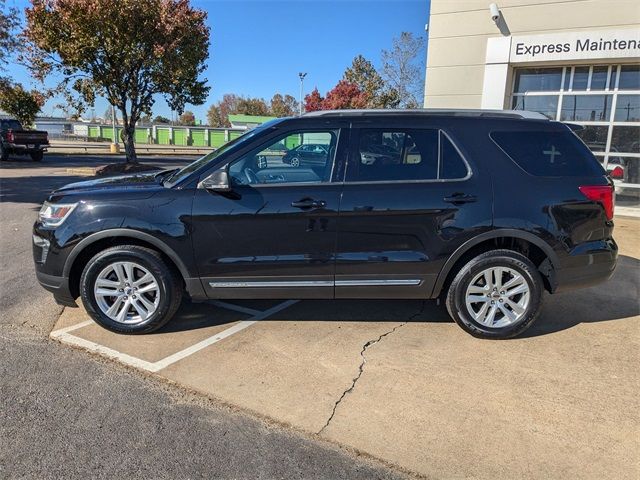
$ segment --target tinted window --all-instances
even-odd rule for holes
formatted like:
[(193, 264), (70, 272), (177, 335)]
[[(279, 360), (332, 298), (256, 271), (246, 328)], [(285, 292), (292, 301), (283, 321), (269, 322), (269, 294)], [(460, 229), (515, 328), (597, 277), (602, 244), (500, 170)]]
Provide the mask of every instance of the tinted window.
[(621, 90), (636, 89), (640, 89), (640, 65), (622, 65), (621, 68), (618, 88)]
[(440, 168), (439, 175), (439, 179), (461, 179), (467, 176), (468, 172), (467, 166), (460, 154), (451, 141), (444, 133), (440, 132), (441, 136)]
[(522, 169), (533, 175), (542, 176), (593, 176), (605, 174), (602, 168), (587, 147), (572, 132), (524, 131), (505, 131), (501, 132), (492, 132), (491, 137)]
[(438, 169), (438, 130), (422, 130), (396, 131), (361, 129), (356, 160), (348, 172), (348, 181), (383, 181), (406, 180), (424, 180), (437, 179)]
[(256, 148), (230, 164), (229, 171), (232, 183), (236, 185), (245, 185), (291, 183), (316, 183), (330, 181), (331, 171), (338, 139), (338, 130), (330, 131), (301, 131), (285, 135)]
[(437, 129), (414, 129), (403, 131), (394, 131), (362, 129), (355, 160), (348, 170), (347, 181), (379, 181), (457, 179), (465, 178), (468, 173), (467, 165), (449, 138)]

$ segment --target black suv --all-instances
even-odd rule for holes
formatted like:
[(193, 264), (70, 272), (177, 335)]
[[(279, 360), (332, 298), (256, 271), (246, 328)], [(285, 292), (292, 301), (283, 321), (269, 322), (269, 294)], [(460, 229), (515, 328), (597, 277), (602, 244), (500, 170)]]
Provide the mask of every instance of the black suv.
[[(539, 311), (544, 289), (552, 293), (603, 282), (613, 274), (618, 251), (613, 237), (613, 186), (605, 171), (569, 126), (528, 112), (490, 111), (420, 111), (356, 111), (322, 112), (268, 122), (193, 163), (178, 170), (94, 180), (71, 184), (52, 193), (41, 209), (33, 231), (33, 251), (38, 279), (61, 304), (73, 306), (79, 295), (92, 318), (107, 329), (123, 333), (148, 333), (164, 325), (174, 314), (186, 293), (193, 302), (210, 299), (307, 298), (444, 299), (450, 315), (467, 333), (486, 338), (514, 337), (531, 325)], [(324, 145), (325, 162), (294, 166), (281, 160), (260, 161), (265, 151), (287, 153), (272, 145)], [(373, 162), (369, 153), (380, 152)]]

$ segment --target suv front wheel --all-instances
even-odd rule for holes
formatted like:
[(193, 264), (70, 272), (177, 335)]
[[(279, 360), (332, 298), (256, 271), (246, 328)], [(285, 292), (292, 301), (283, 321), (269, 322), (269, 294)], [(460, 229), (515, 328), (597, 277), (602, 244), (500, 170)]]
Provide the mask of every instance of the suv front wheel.
[(449, 313), (459, 326), (469, 333), (479, 338), (501, 339), (512, 338), (522, 333), (533, 324), (539, 312), (543, 288), (543, 282), (540, 274), (535, 266), (528, 258), (517, 252), (509, 250), (494, 250), (482, 254), (474, 258), (461, 268), (450, 285), (447, 295), (446, 304)]
[(166, 264), (161, 255), (156, 251), (143, 247), (130, 245), (109, 248), (95, 255), (86, 265), (80, 280), (80, 292), (84, 306), (91, 317), (104, 328), (118, 333), (131, 334), (147, 333), (159, 329), (172, 318), (180, 304), (182, 296), (181, 282), (176, 271)]

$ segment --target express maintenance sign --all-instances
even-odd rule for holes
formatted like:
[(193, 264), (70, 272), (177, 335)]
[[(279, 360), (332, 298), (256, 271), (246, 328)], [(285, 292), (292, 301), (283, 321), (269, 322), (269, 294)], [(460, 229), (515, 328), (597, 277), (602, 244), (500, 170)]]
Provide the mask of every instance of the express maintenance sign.
[(549, 34), (522, 36), (513, 36), (511, 40), (510, 63), (549, 61), (584, 60), (615, 58), (640, 58), (640, 29), (622, 29), (618, 30), (567, 32)]

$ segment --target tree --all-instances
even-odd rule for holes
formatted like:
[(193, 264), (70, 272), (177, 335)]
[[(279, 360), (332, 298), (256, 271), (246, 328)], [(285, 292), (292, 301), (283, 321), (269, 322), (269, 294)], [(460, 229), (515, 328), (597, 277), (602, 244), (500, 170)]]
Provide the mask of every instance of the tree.
[(222, 99), (217, 103), (211, 106), (210, 107), (207, 113), (208, 124), (213, 127), (218, 128), (229, 128), (231, 125), (228, 119), (228, 114), (237, 113), (240, 97), (234, 94), (227, 93), (223, 95)]
[(45, 99), (43, 95), (36, 91), (27, 92), (20, 84), (13, 85), (5, 81), (0, 87), (0, 109), (4, 110), (6, 113), (20, 121), (25, 126), (31, 126), (44, 104)]
[(18, 39), (14, 32), (15, 29), (18, 25), (18, 11), (14, 8), (5, 9), (5, 0), (0, 0), (0, 71), (4, 70), (9, 58), (18, 46)]
[(346, 80), (340, 80), (336, 86), (327, 93), (326, 97), (322, 103), (322, 110), (333, 109), (358, 109), (367, 107), (367, 97), (366, 93), (362, 92), (357, 85)]
[(202, 104), (206, 98), (209, 88), (199, 77), (205, 68), (205, 61), (208, 57), (209, 29), (205, 24), (206, 12), (191, 7), (188, 0), (33, 0), (32, 7), (26, 9), (27, 26), (23, 35), (27, 43), (24, 58), (35, 78), (43, 82), (48, 78), (62, 78), (55, 89), (66, 95), (67, 100), (80, 108), (93, 104), (96, 96), (101, 95), (119, 110), (123, 125), (122, 136), (128, 163), (137, 161), (134, 143), (135, 126), (143, 113), (150, 113), (155, 94), (162, 94), (172, 110), (182, 113), (186, 104)]
[(352, 61), (352, 65), (345, 70), (343, 79), (349, 82), (357, 85), (360, 90), (366, 94), (367, 98), (367, 108), (396, 108), (399, 102), (399, 97), (398, 93), (395, 89), (387, 87), (384, 81), (371, 62), (361, 55), (357, 55)]
[(280, 93), (276, 93), (272, 98), (270, 102), (270, 114), (277, 117), (285, 117), (292, 116), (298, 114), (299, 110), (299, 104), (297, 100), (292, 96), (287, 94), (283, 97)]
[(309, 94), (304, 97), (304, 108), (305, 112), (309, 112), (321, 110), (323, 109), (324, 97), (321, 96), (317, 87), (315, 87), (313, 91)]
[(237, 106), (236, 111), (231, 113), (243, 114), (248, 115), (264, 116), (269, 115), (269, 109), (264, 99), (260, 98), (240, 97)]
[(193, 112), (189, 111), (186, 111), (182, 114), (181, 114), (178, 120), (178, 124), (180, 125), (187, 126), (195, 126), (196, 122), (195, 116)]
[(108, 123), (111, 123), (113, 120), (113, 111), (111, 106), (110, 106), (105, 110), (104, 117), (104, 121)]
[(163, 116), (157, 115), (159, 116), (154, 117), (152, 121), (155, 125), (155, 123), (162, 124), (170, 124), (171, 122), (172, 121), (168, 118)]
[(402, 32), (399, 38), (394, 38), (391, 51), (382, 50), (382, 62), (381, 75), (386, 84), (391, 88), (397, 91), (399, 98), (399, 106), (403, 108), (418, 108), (422, 103), (422, 94), (424, 86), (424, 69), (421, 62), (424, 50), (424, 37), (415, 37), (409, 32)]
[(208, 125), (215, 128), (219, 128), (226, 127), (226, 122), (222, 115), (218, 104), (212, 104), (209, 108), (207, 112), (207, 121)]
[(151, 125), (152, 123), (152, 118), (150, 114), (146, 114), (142, 115), (139, 121), (139, 125)]

